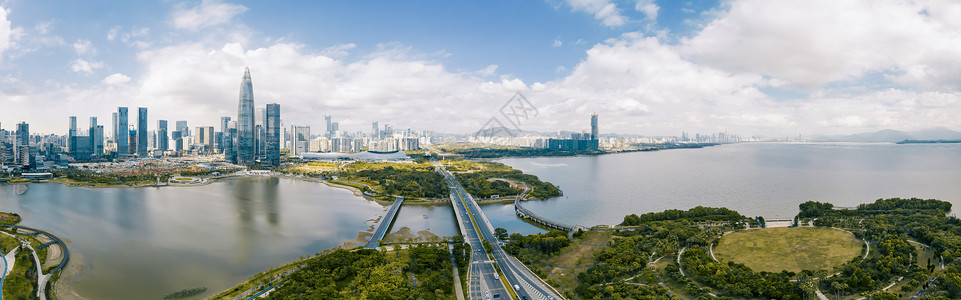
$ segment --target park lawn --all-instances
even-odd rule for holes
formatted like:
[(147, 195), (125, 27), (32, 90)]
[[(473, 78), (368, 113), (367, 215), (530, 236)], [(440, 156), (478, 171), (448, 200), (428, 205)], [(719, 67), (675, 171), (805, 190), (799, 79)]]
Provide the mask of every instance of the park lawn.
[(35, 268), (32, 254), (29, 249), (23, 248), (16, 256), (16, 262), (13, 270), (8, 274), (4, 280), (2, 290), (2, 299), (32, 299), (36, 290), (36, 277), (31, 279), (26, 277), (25, 274), (28, 270)]
[(8, 253), (21, 244), (15, 237), (9, 236), (5, 234), (0, 233), (0, 249), (1, 255)]
[(714, 249), (714, 253), (718, 260), (724, 263), (731, 261), (744, 264), (756, 271), (779, 272), (783, 270), (798, 272), (804, 269), (829, 271), (862, 254), (864, 243), (856, 238), (851, 233), (831, 228), (773, 228), (753, 230), (747, 230), (731, 233), (720, 238)]
[[(562, 249), (558, 255), (549, 259), (546, 263), (557, 266), (570, 267), (586, 266), (594, 264), (595, 253), (609, 248), (609, 246), (588, 246), (591, 245), (607, 245), (612, 240), (612, 236), (611, 232), (594, 231), (589, 231), (584, 233), (569, 246)], [(570, 269), (552, 268), (546, 265), (540, 265), (536, 267), (544, 271), (548, 277), (544, 280), (555, 280), (557, 283), (556, 288), (563, 292), (574, 292), (574, 288), (578, 285), (577, 275), (587, 270), (587, 267)], [(550, 276), (550, 272), (553, 272), (553, 277)], [(581, 243), (586, 244), (590, 245), (581, 245)]]

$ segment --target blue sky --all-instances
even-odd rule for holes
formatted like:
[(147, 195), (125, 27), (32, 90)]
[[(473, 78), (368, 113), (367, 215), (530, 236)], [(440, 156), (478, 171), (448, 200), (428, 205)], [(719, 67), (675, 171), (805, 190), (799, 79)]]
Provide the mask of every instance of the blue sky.
[(0, 127), (10, 130), (15, 122), (28, 121), (36, 131), (62, 133), (71, 114), (85, 121), (90, 115), (106, 120), (117, 106), (147, 106), (152, 120), (188, 120), (192, 126), (214, 126), (221, 116), (234, 116), (243, 66), (252, 68), (256, 104), (281, 103), (284, 125), (322, 125), (322, 115), (331, 114), (348, 130), (367, 130), (372, 120), (397, 127), (463, 133), (479, 129), (516, 92), (523, 92), (540, 111), (522, 129), (544, 131), (587, 129), (589, 113), (599, 113), (603, 131), (651, 135), (679, 135), (681, 131), (709, 133), (726, 130), (746, 135), (784, 136), (851, 133), (884, 129), (915, 130), (941, 126), (961, 131), (957, 116), (961, 111), (961, 7), (951, 1), (807, 1), (799, 3), (752, 0), (707, 1), (605, 0), (501, 1), (466, 2), (438, 1), (373, 2), (307, 1), (39, 1), (12, 0), (0, 2), (0, 104)]

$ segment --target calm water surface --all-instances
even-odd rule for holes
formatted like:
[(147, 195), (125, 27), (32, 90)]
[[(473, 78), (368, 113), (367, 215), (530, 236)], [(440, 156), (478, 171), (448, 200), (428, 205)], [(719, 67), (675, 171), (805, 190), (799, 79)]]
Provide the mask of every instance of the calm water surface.
[(383, 214), (386, 209), (374, 202), (355, 196), (349, 191), (316, 183), (269, 177), (248, 177), (195, 187), (145, 188), (76, 188), (53, 183), (29, 185), (29, 189), (24, 195), (16, 195), (12, 186), (0, 186), (0, 210), (17, 212), (23, 216), (25, 225), (46, 229), (72, 242), (69, 251), (82, 257), (83, 270), (74, 279), (71, 286), (79, 295), (92, 299), (157, 299), (179, 290), (204, 286), (208, 288), (208, 296), (230, 287), (254, 274), (303, 256), (336, 246), (353, 239), (372, 224), (369, 220)]
[[(625, 214), (663, 211), (667, 209), (687, 209), (699, 205), (732, 208), (747, 216), (792, 217), (798, 212), (798, 204), (811, 200), (831, 202), (838, 206), (853, 206), (880, 198), (901, 197), (933, 198), (953, 202), (956, 212), (961, 206), (961, 144), (928, 144), (908, 145), (886, 144), (815, 144), (749, 143), (694, 149), (628, 153), (587, 157), (552, 157), (503, 159), (499, 161), (560, 186), (565, 196), (545, 201), (528, 201), (524, 205), (534, 212), (561, 222), (584, 225), (615, 224), (621, 222)], [(504, 215), (500, 208), (485, 207), (485, 212)], [(501, 226), (491, 217), (494, 226)], [(518, 226), (516, 231), (528, 230)]]
[[(269, 177), (236, 178), (206, 186), (175, 188), (72, 188), (57, 184), (30, 184), (27, 194), (16, 195), (13, 186), (0, 186), (0, 210), (19, 212), (24, 218), (24, 225), (45, 228), (72, 242), (70, 251), (82, 257), (83, 270), (73, 279), (72, 286), (80, 295), (93, 299), (132, 299), (159, 298), (177, 290), (206, 286), (210, 290), (205, 297), (234, 285), (253, 274), (355, 238), (374, 224), (371, 220), (385, 213), (385, 207), (324, 184)], [(840, 206), (850, 206), (884, 197), (915, 197), (943, 199), (961, 208), (961, 145), (829, 144), (784, 144), (765, 143), (728, 145), (699, 149), (630, 153), (585, 157), (515, 158), (500, 161), (558, 185), (565, 195), (551, 200), (525, 202), (525, 206), (537, 213), (567, 224), (594, 225), (619, 223), (626, 214), (706, 206), (725, 206), (749, 216), (790, 217), (797, 213), (797, 205), (808, 200), (832, 202)], [(414, 233), (426, 229), (442, 237), (458, 234), (450, 206), (407, 206), (400, 210), (393, 232), (407, 226)], [(526, 234), (545, 231), (516, 218), (511, 204), (493, 204), (481, 206), (494, 226)]]

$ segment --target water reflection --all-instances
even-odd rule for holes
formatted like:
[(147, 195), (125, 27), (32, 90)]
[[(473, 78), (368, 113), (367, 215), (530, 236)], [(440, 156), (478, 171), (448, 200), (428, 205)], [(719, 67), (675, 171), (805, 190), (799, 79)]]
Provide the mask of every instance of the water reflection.
[(262, 178), (238, 178), (203, 186), (158, 188), (78, 188), (55, 184), (30, 184), (28, 193), (17, 196), (9, 185), (0, 186), (0, 210), (18, 212), (24, 217), (24, 225), (48, 229), (70, 242), (71, 251), (78, 255), (71, 264), (75, 269), (83, 264), (83, 271), (72, 280), (64, 280), (81, 296), (91, 299), (157, 299), (177, 290), (206, 286), (210, 294), (226, 289), (254, 274), (302, 256), (328, 249), (355, 238), (359, 231), (368, 230), (368, 221), (384, 213), (384, 207), (356, 196), (347, 191), (317, 183), (301, 182), (281, 178), (266, 177)]

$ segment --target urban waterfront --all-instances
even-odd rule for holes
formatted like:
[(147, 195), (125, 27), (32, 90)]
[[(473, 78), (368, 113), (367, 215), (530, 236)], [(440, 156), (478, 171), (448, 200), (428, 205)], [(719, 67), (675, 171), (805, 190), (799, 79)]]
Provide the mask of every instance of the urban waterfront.
[[(82, 268), (68, 284), (81, 296), (93, 299), (122, 299), (163, 296), (174, 291), (204, 286), (211, 295), (270, 267), (354, 240), (360, 231), (367, 231), (386, 207), (326, 184), (275, 177), (249, 177), (193, 187), (141, 188), (80, 188), (51, 183), (31, 184), (25, 194), (17, 195), (13, 185), (0, 186), (0, 207), (20, 212), (26, 225), (47, 229), (70, 241), (70, 248), (79, 258), (67, 269), (68, 274)], [(594, 156), (502, 159), (498, 160), (560, 186), (565, 195), (545, 201), (535, 200), (524, 203), (528, 209), (560, 222), (590, 226), (619, 223), (624, 215), (698, 206), (725, 206), (749, 216), (793, 216), (802, 201), (829, 201), (842, 206), (868, 202), (881, 197), (910, 197), (935, 198), (961, 205), (961, 188), (955, 182), (961, 175), (961, 145), (829, 144), (757, 144), (725, 145), (701, 149), (642, 152)], [(407, 227), (413, 234), (426, 229), (441, 237), (458, 234), (450, 206), (403, 205), (391, 232)], [(517, 218), (509, 202), (481, 206), (493, 225), (526, 234), (546, 231)]]

